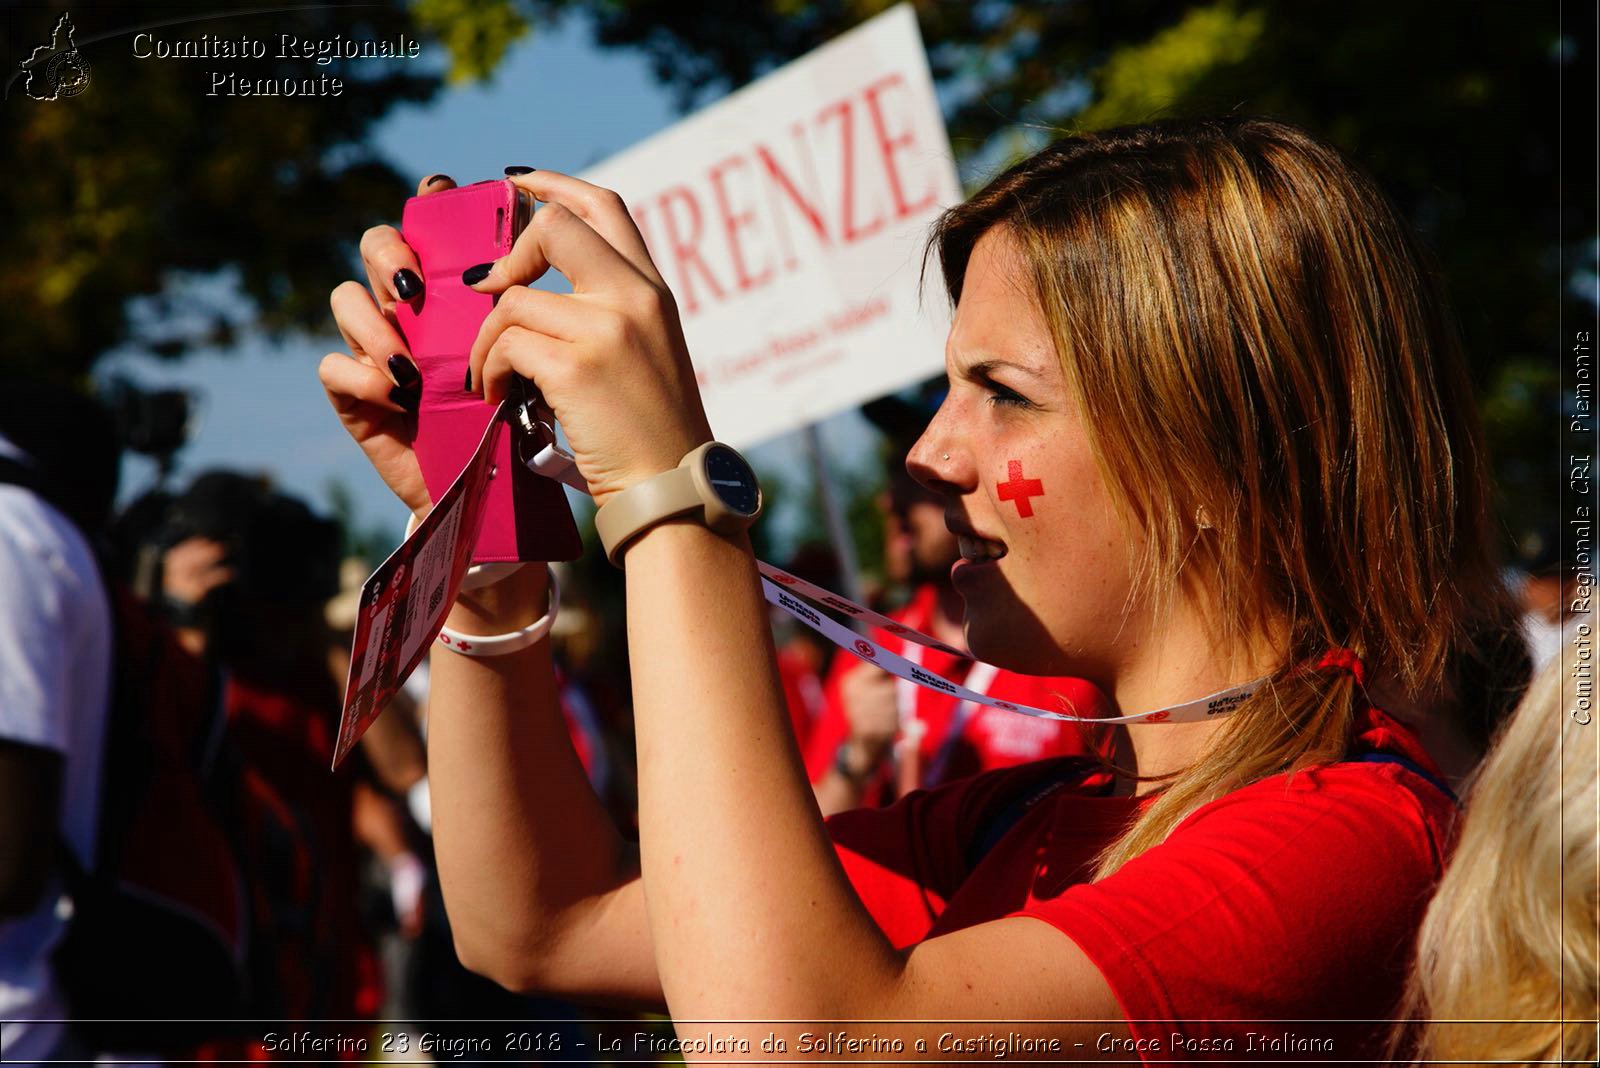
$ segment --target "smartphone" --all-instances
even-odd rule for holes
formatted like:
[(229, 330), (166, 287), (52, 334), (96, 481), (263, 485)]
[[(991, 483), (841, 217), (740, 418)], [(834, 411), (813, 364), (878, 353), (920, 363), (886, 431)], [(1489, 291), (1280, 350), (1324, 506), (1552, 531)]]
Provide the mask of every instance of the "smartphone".
[[(464, 269), (504, 256), (533, 215), (534, 198), (508, 180), (492, 180), (407, 200), (402, 217), (401, 234), (419, 260), (424, 283), (422, 296), (395, 306), (397, 322), (423, 379), (414, 446), (431, 499), (439, 500), (469, 462), (496, 408), (465, 387), (470, 352), (482, 323), (494, 306), (495, 296), (474, 292), (461, 281)], [(562, 485), (527, 468), (518, 457), (514, 431), (501, 435), (482, 526), (473, 554), (474, 562), (572, 560), (582, 554), (582, 544)]]

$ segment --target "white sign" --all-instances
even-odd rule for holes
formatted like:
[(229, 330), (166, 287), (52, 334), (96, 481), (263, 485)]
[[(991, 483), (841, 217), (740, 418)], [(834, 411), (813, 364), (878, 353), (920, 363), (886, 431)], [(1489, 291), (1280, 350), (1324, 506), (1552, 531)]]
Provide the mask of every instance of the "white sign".
[(928, 226), (943, 208), (961, 200), (960, 189), (913, 9), (903, 3), (590, 171), (585, 178), (622, 194), (676, 299), (712, 427), (718, 439), (743, 448), (941, 372), (950, 311), (941, 286), (931, 274), (925, 293), (919, 285)]

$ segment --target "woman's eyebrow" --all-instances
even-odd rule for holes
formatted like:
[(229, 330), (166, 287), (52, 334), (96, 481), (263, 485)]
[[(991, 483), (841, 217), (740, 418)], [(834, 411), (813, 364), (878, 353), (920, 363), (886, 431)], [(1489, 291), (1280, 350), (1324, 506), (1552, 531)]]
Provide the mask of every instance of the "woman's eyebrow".
[(991, 356), (983, 355), (976, 361), (963, 367), (961, 372), (968, 377), (992, 377), (993, 372), (1003, 368), (1013, 370), (1029, 378), (1036, 380), (1043, 378), (1042, 373), (1037, 369), (1022, 363)]

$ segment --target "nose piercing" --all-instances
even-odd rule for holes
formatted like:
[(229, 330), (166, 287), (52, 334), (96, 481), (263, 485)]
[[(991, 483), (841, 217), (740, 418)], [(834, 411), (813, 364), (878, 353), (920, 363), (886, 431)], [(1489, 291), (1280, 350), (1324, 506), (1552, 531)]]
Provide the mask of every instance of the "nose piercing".
[(945, 453), (947, 454), (942, 454), (941, 459), (944, 461), (948, 461), (950, 458), (949, 454)]

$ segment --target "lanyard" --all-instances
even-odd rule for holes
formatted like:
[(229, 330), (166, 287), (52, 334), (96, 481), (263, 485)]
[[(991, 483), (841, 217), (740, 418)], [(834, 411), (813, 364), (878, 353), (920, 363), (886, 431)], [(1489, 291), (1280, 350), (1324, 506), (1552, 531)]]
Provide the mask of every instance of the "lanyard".
[[(964, 700), (957, 705), (952, 714), (951, 722), (930, 766), (927, 775), (929, 781), (936, 783), (944, 779), (946, 769), (962, 736), (968, 723), (977, 711), (977, 706), (970, 701)], [(1000, 671), (996, 666), (979, 660), (969, 671), (964, 681), (968, 688), (980, 693), (986, 693)]]
[[(1265, 677), (1172, 706), (1128, 715), (1105, 717), (1077, 714), (1076, 710), (1055, 711), (1003, 701), (983, 693), (998, 669), (979, 661), (969, 673), (968, 681), (982, 683), (981, 687), (956, 684), (921, 667), (919, 649), (915, 661), (873, 642), (812, 607), (806, 600), (879, 628), (916, 645), (970, 659), (967, 652), (806, 581), (768, 563), (757, 560), (764, 598), (844, 651), (875, 664), (904, 682), (943, 693), (962, 701), (962, 708), (984, 706), (1039, 718), (1108, 724), (1201, 722), (1228, 713), (1249, 698), (1266, 681)], [(518, 406), (517, 421), (527, 435), (540, 439), (542, 446), (525, 463), (536, 472), (587, 494), (589, 490), (570, 453), (560, 447), (548, 421), (536, 419), (525, 406)], [(987, 669), (987, 675), (976, 677), (980, 668)]]
[[(921, 771), (920, 748), (927, 726), (917, 713), (917, 696), (921, 686), (898, 677), (895, 682), (896, 698), (903, 736), (896, 749), (897, 783), (901, 795), (920, 787), (924, 781), (939, 782), (977, 707), (969, 699), (956, 702), (942, 737), (925, 774)], [(971, 691), (986, 694), (1000, 672), (993, 664), (964, 658), (971, 666), (962, 682)], [(902, 655), (915, 666), (923, 667), (923, 646), (909, 642), (902, 648)], [(934, 609), (914, 617), (906, 615), (904, 625), (918, 631), (932, 623)]]
[[(1001, 700), (929, 672), (910, 660), (852, 631), (803, 602), (769, 579), (762, 577), (763, 594), (768, 603), (783, 610), (840, 648), (860, 659), (871, 662), (900, 679), (979, 705), (1040, 718), (1067, 721), (1086, 721), (1105, 724), (1146, 722), (1155, 723), (1199, 722), (1230, 712), (1250, 697), (1266, 679), (1259, 679), (1165, 708), (1114, 717), (1102, 717), (1042, 709)], [(918, 644), (930, 645), (936, 640), (930, 638)]]

